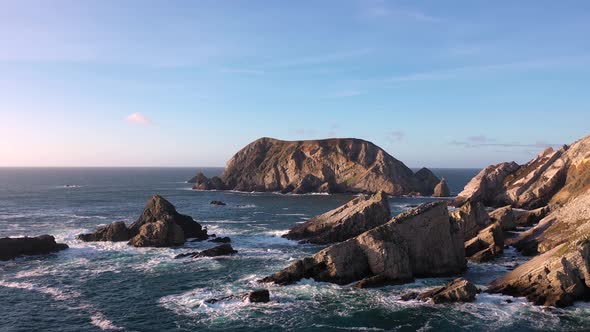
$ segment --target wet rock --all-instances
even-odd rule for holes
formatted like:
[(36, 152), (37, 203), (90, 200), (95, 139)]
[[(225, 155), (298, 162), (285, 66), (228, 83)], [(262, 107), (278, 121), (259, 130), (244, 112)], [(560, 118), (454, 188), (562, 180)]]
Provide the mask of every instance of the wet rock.
[(220, 298), (216, 298), (205, 300), (206, 303), (213, 304), (225, 301), (236, 300), (241, 300), (248, 303), (266, 303), (270, 302), (270, 295), (269, 291), (265, 289), (256, 290), (246, 293), (239, 295), (231, 295)]
[(148, 202), (138, 220), (129, 226), (129, 233), (131, 237), (129, 244), (138, 247), (144, 247), (148, 246), (159, 247), (177, 246), (183, 244), (187, 238), (195, 238), (201, 240), (205, 240), (208, 238), (206, 230), (189, 216), (183, 215), (178, 213), (173, 205), (162, 197), (158, 195), (154, 195)]
[(122, 241), (129, 241), (130, 237), (129, 231), (127, 227), (124, 222), (121, 221), (110, 224), (104, 227), (98, 228), (94, 233), (84, 234), (77, 235), (77, 239), (85, 242), (106, 241), (111, 241), (115, 242)]
[(207, 242), (222, 243), (231, 243), (231, 239), (228, 237), (216, 237), (212, 239)]
[(344, 241), (388, 222), (391, 216), (386, 194), (381, 192), (371, 197), (362, 195), (355, 198), (346, 204), (319, 216), (314, 217), (305, 222), (294, 227), (283, 237), (293, 240), (303, 240), (306, 242), (317, 244), (325, 244)]
[(470, 282), (462, 278), (458, 278), (445, 286), (433, 289), (417, 296), (418, 299), (422, 301), (430, 301), (435, 304), (450, 303), (455, 303), (457, 302), (462, 303), (473, 302), (479, 292), (476, 286)]
[(175, 256), (176, 259), (181, 258), (190, 257), (194, 258), (209, 257), (214, 257), (232, 255), (238, 253), (238, 251), (234, 250), (230, 244), (223, 244), (218, 246), (198, 252), (194, 252), (182, 254)]
[(417, 276), (447, 276), (457, 274), (466, 269), (463, 241), (458, 225), (449, 218), (446, 201), (425, 204), (401, 214), (385, 224), (346, 241), (331, 246), (312, 256), (297, 261), (285, 269), (261, 280), (263, 282), (271, 282), (282, 285), (296, 282), (304, 278), (311, 278), (315, 280), (340, 284), (348, 284), (366, 279), (363, 283), (368, 286), (406, 282)]
[(213, 200), (215, 201), (211, 201), (210, 204), (211, 205), (222, 206), (226, 206), (226, 203), (225, 203), (221, 201)]
[(10, 238), (8, 237), (0, 238), (0, 260), (10, 260), (20, 256), (43, 255), (67, 249), (68, 245), (61, 243), (56, 243), (54, 237), (49, 235), (40, 235), (42, 236), (32, 237)]

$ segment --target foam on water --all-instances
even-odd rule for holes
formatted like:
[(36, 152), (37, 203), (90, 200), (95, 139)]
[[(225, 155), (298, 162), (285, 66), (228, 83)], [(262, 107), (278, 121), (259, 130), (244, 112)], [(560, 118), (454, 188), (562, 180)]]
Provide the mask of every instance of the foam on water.
[(123, 330), (123, 328), (118, 326), (114, 325), (112, 321), (108, 320), (102, 313), (98, 312), (93, 314), (90, 318), (93, 325), (101, 329), (102, 330)]

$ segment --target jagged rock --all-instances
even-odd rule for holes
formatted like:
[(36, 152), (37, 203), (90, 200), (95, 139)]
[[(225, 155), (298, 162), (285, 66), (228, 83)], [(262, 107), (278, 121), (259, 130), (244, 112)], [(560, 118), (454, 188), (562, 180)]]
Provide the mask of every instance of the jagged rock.
[(490, 224), (490, 219), (488, 213), (482, 203), (467, 202), (460, 207), (450, 212), (449, 215), (459, 226), (463, 235), (463, 237), (466, 241), (475, 237), (479, 232)]
[(175, 258), (181, 258), (190, 257), (194, 258), (207, 257), (214, 257), (232, 255), (238, 253), (238, 251), (234, 250), (230, 244), (223, 244), (218, 246), (198, 252), (194, 252), (176, 255)]
[(110, 224), (104, 227), (98, 228), (94, 233), (84, 234), (77, 235), (77, 239), (85, 242), (104, 241), (111, 241), (115, 242), (122, 241), (129, 241), (130, 237), (128, 228), (123, 221), (119, 221)]
[(256, 290), (236, 296), (237, 295), (231, 295), (227, 296), (217, 299), (216, 298), (205, 300), (206, 303), (213, 304), (224, 301), (240, 299), (241, 300), (248, 303), (266, 303), (270, 302), (270, 295), (269, 291), (265, 289)]
[(504, 243), (504, 237), (502, 229), (498, 223), (494, 223), (478, 233), (476, 237), (470, 240), (465, 243), (465, 254), (469, 260), (476, 262), (484, 262), (492, 260), (496, 258), (503, 253)]
[(447, 202), (435, 202), (425, 204), (401, 214), (385, 224), (346, 241), (331, 246), (312, 256), (297, 261), (282, 271), (262, 279), (261, 282), (271, 282), (282, 285), (293, 283), (305, 278), (340, 284), (347, 284), (364, 280), (359, 286), (368, 287), (378, 285), (408, 282), (415, 277), (446, 276), (457, 274), (466, 268), (465, 255), (462, 237), (458, 225), (448, 217)]
[(304, 240), (307, 242), (317, 244), (325, 244), (344, 241), (376, 227), (385, 224), (391, 217), (389, 205), (386, 195), (381, 192), (369, 198), (363, 195), (355, 198), (346, 204), (319, 216), (314, 217), (305, 222), (294, 227), (284, 237), (293, 240)]
[(587, 239), (568, 243), (564, 243), (521, 265), (514, 270), (492, 282), (487, 291), (491, 293), (501, 293), (513, 296), (523, 296), (536, 305), (563, 307), (571, 306), (576, 300), (588, 300), (590, 296), (590, 244)]
[(490, 217), (493, 222), (497, 222), (501, 227), (503, 231), (514, 231), (517, 227), (513, 210), (511, 206), (506, 206), (495, 210), (490, 213)]
[(397, 196), (415, 192), (425, 195), (431, 195), (439, 179), (427, 169), (422, 169), (415, 174), (402, 163), (374, 144), (360, 139), (337, 139), (298, 141), (285, 141), (269, 138), (261, 138), (243, 148), (230, 159), (221, 178), (215, 180), (200, 176), (195, 181), (194, 189), (223, 189), (243, 191), (267, 191), (302, 194), (312, 192), (335, 192), (376, 193), (380, 191)]
[(42, 236), (32, 237), (10, 238), (11, 237), (0, 238), (0, 260), (10, 260), (20, 256), (43, 255), (63, 250), (68, 248), (67, 244), (60, 243), (56, 243), (54, 237), (49, 235), (40, 235)]
[(208, 238), (207, 233), (202, 227), (189, 216), (183, 215), (178, 213), (173, 205), (162, 197), (158, 195), (154, 195), (148, 202), (138, 220), (129, 226), (129, 233), (131, 237), (129, 244), (139, 247), (150, 246), (159, 247), (174, 246), (183, 244), (187, 238), (195, 238), (201, 240), (205, 240)]
[(211, 205), (222, 206), (226, 206), (226, 203), (225, 203), (221, 201), (213, 200), (215, 201), (211, 201), (210, 204)]
[(219, 177), (215, 176), (210, 179), (206, 177), (203, 173), (198, 173), (195, 177), (191, 178), (188, 182), (194, 184), (192, 189), (201, 190), (224, 190), (225, 186), (223, 182)]
[(420, 294), (412, 292), (402, 296), (402, 301), (407, 301), (417, 299), (425, 302), (430, 301), (435, 304), (450, 303), (455, 303), (457, 302), (462, 303), (473, 302), (479, 292), (476, 286), (470, 282), (462, 278), (459, 278), (444, 286), (433, 289)]
[(589, 135), (569, 146), (565, 146), (556, 150), (548, 148), (532, 160), (521, 166), (506, 163), (488, 167), (472, 180), (459, 195), (457, 199), (458, 203), (469, 200), (482, 202), (487, 205), (497, 207), (508, 205), (519, 208), (534, 209), (551, 204), (563, 205), (590, 189), (590, 137)]
[(228, 237), (216, 237), (212, 239), (207, 242), (222, 243), (231, 243), (231, 239)]
[(504, 231), (514, 231), (518, 227), (530, 226), (542, 220), (551, 209), (548, 207), (544, 207), (533, 210), (528, 210), (512, 208), (511, 206), (504, 206), (506, 207), (498, 208), (490, 213), (490, 217), (493, 222), (499, 222)]
[(435, 186), (433, 194), (434, 197), (450, 197), (451, 195), (449, 188), (445, 179), (443, 177), (440, 182)]

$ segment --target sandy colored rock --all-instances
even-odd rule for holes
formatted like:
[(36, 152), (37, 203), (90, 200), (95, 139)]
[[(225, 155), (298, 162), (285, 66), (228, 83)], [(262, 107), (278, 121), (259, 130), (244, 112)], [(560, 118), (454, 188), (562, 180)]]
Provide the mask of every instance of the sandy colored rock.
[(495, 165), (489, 166), (484, 169), (466, 185), (464, 189), (457, 197), (455, 201), (455, 206), (460, 206), (469, 201), (476, 202), (480, 202), (488, 206), (493, 206), (497, 205), (496, 198), (499, 193), (503, 191), (503, 183), (505, 179), (519, 168), (519, 165), (514, 162), (505, 162)]
[(445, 179), (443, 177), (440, 182), (435, 186), (434, 191), (432, 196), (435, 197), (450, 197), (451, 195), (449, 188)]
[(494, 259), (503, 253), (504, 243), (504, 237), (502, 229), (499, 223), (495, 223), (480, 231), (476, 237), (470, 240), (465, 243), (465, 254), (469, 260), (480, 263), (489, 261)]
[(261, 280), (265, 282), (271, 282), (282, 285), (293, 283), (305, 278), (340, 284), (346, 284), (361, 281), (360, 285), (367, 287), (386, 284), (402, 283), (410, 281), (415, 277), (446, 276), (458, 274), (466, 268), (463, 240), (458, 225), (448, 217), (447, 202), (435, 202), (421, 205), (399, 215), (385, 224), (346, 241), (330, 246), (311, 257), (307, 257), (297, 261), (282, 271)]
[(422, 301), (430, 301), (435, 304), (450, 303), (465, 303), (474, 301), (479, 291), (475, 285), (468, 281), (462, 278), (459, 278), (444, 286), (427, 291), (418, 295), (417, 298)]
[(393, 195), (401, 195), (417, 192), (423, 195), (431, 195), (439, 179), (426, 168), (415, 173), (405, 165), (374, 144), (360, 139), (336, 139), (297, 141), (285, 141), (269, 138), (261, 138), (249, 144), (234, 155), (227, 163), (225, 171), (217, 183), (202, 176), (195, 180), (195, 189), (202, 189), (222, 187), (229, 190), (266, 192), (267, 191), (288, 193), (333, 192), (376, 193), (380, 191)]
[(475, 237), (479, 232), (490, 224), (490, 219), (488, 213), (482, 203), (476, 202), (467, 202), (460, 207), (450, 212), (449, 211), (450, 218), (454, 220), (459, 226), (465, 240), (467, 241)]
[(389, 205), (386, 194), (381, 192), (369, 197), (363, 195), (356, 197), (346, 204), (323, 214), (312, 218), (307, 221), (292, 228), (284, 237), (293, 240), (303, 240), (306, 242), (317, 244), (325, 244), (344, 241), (354, 237), (376, 227), (384, 224), (391, 219), (391, 215)]

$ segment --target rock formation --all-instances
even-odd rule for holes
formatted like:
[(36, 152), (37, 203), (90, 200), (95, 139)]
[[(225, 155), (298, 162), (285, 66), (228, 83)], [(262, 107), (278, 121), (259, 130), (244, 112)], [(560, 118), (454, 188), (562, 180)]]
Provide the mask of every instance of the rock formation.
[(161, 247), (176, 246), (184, 244), (187, 238), (194, 238), (200, 241), (208, 239), (207, 231), (189, 216), (183, 215), (178, 213), (173, 205), (162, 197), (158, 195), (153, 195), (146, 205), (140, 217), (134, 223), (127, 227), (124, 222), (115, 222), (107, 226), (99, 228), (93, 233), (78, 235), (77, 239), (87, 242), (94, 241), (129, 241), (129, 244), (138, 247)]
[(504, 245), (504, 235), (501, 227), (499, 223), (494, 223), (478, 233), (478, 235), (465, 243), (465, 254), (469, 260), (480, 263), (492, 260), (496, 258), (503, 253)]
[(512, 208), (511, 206), (504, 206), (506, 207), (498, 208), (490, 213), (490, 217), (493, 222), (498, 222), (504, 231), (514, 231), (518, 227), (530, 226), (537, 223), (545, 217), (550, 210), (550, 207), (544, 207), (533, 210), (528, 210)]
[(315, 280), (343, 284), (357, 282), (356, 287), (370, 287), (411, 281), (414, 277), (445, 276), (458, 274), (466, 268), (463, 239), (457, 224), (449, 218), (446, 201), (424, 204), (401, 214), (385, 224), (346, 241), (331, 246), (312, 256), (297, 261), (282, 271), (262, 279), (263, 282), (271, 282), (282, 285), (296, 282), (304, 278), (311, 278)]
[(0, 260), (10, 260), (20, 256), (43, 255), (63, 250), (68, 248), (67, 244), (56, 243), (54, 237), (49, 235), (40, 235), (42, 236), (32, 237), (10, 238), (11, 237), (0, 238)]
[(450, 197), (451, 195), (449, 188), (445, 179), (443, 177), (440, 182), (435, 186), (434, 191), (432, 196), (435, 197)]
[(460, 207), (454, 210), (449, 213), (450, 217), (458, 224), (465, 240), (469, 240), (476, 236), (479, 232), (490, 224), (490, 218), (483, 204), (476, 202), (467, 202)]
[(374, 144), (360, 139), (335, 139), (300, 141), (285, 141), (269, 138), (261, 138), (247, 145), (230, 159), (221, 178), (207, 179), (202, 173), (191, 179), (195, 184), (194, 188), (203, 190), (218, 189), (245, 191), (268, 191), (288, 193), (333, 192), (376, 193), (380, 191), (397, 196), (412, 193), (419, 193), (423, 195), (431, 195), (439, 180), (430, 170), (424, 169), (414, 173), (402, 163)]
[(297, 225), (285, 235), (283, 237), (293, 240), (304, 240), (307, 242), (317, 244), (325, 244), (345, 241), (369, 230), (386, 223), (391, 219), (389, 204), (385, 193), (380, 192), (371, 197), (362, 195), (355, 198), (346, 204), (323, 214), (312, 218), (302, 224)]
[(238, 251), (234, 250), (230, 244), (224, 244), (199, 252), (195, 252), (180, 254), (174, 257), (177, 259), (180, 258), (190, 257), (194, 258), (207, 257), (214, 257), (232, 255), (238, 253)]
[(221, 201), (213, 200), (215, 201), (211, 201), (210, 204), (211, 205), (222, 206), (226, 206), (226, 203), (225, 203)]
[(462, 278), (459, 278), (444, 286), (435, 288), (431, 290), (421, 293), (421, 294), (414, 292), (409, 293), (402, 296), (402, 300), (407, 301), (415, 299), (426, 302), (430, 301), (435, 304), (450, 303), (455, 303), (457, 302), (462, 303), (473, 302), (479, 292), (476, 286), (470, 282)]
[(235, 300), (241, 300), (248, 303), (266, 303), (270, 302), (270, 295), (269, 291), (265, 289), (256, 290), (236, 296), (237, 295), (231, 295), (220, 298), (216, 298), (210, 299), (203, 301), (206, 303), (213, 304), (224, 301)]
[(498, 207), (508, 205), (519, 208), (534, 209), (550, 204), (557, 204), (562, 205), (573, 199), (590, 188), (590, 135), (569, 146), (564, 146), (557, 150), (548, 148), (532, 160), (520, 167), (515, 163), (504, 163), (487, 167), (468, 183), (463, 192), (458, 195), (456, 203), (461, 204), (469, 200), (481, 202), (488, 206)]
[(231, 238), (227, 237), (216, 237), (212, 239), (207, 242), (220, 243), (231, 243)]
[(77, 235), (77, 239), (85, 242), (104, 241), (111, 241), (115, 242), (120, 241), (129, 241), (130, 237), (129, 231), (127, 227), (123, 221), (119, 221), (98, 229), (94, 233), (84, 234)]

